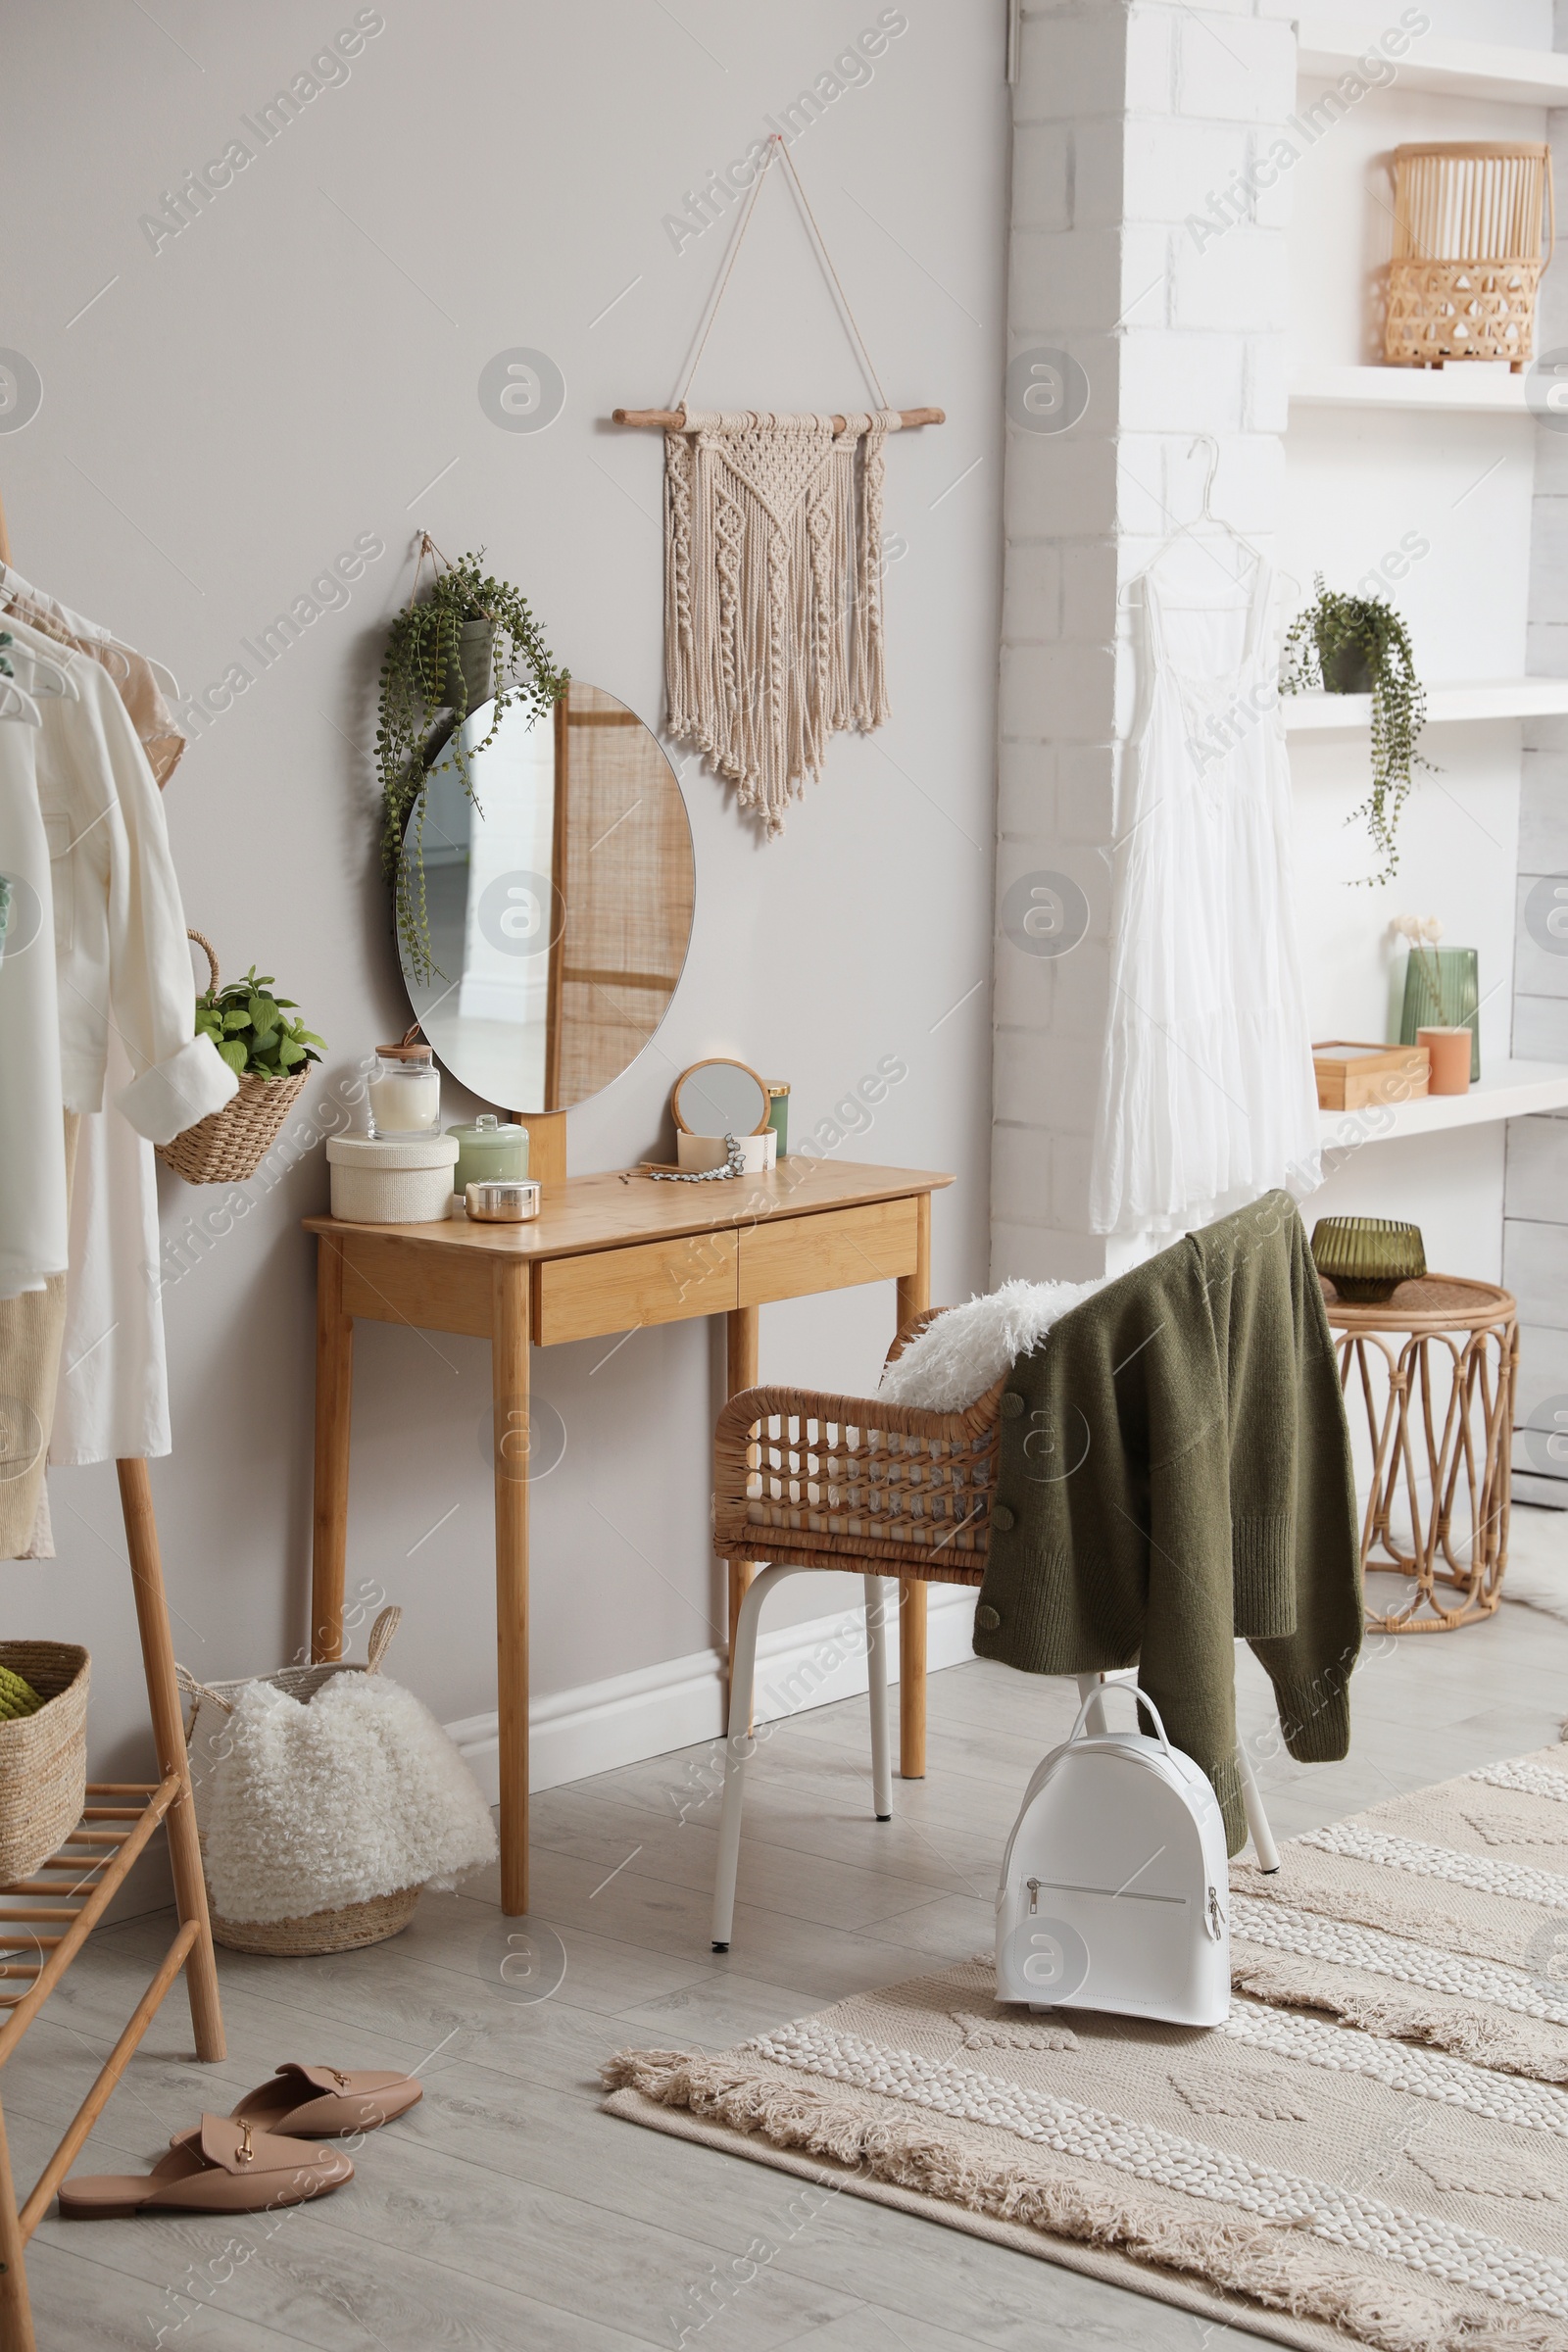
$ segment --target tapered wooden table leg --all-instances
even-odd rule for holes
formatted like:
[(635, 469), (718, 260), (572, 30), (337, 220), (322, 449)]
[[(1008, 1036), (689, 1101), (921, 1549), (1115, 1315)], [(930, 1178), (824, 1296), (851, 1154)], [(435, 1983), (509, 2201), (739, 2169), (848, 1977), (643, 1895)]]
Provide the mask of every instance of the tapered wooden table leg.
[(341, 1656), (345, 1585), (353, 1362), (353, 1319), (343, 1311), (343, 1244), (331, 1235), (318, 1236), (311, 1653), (314, 1660), (330, 1660)]
[[(760, 1310), (756, 1305), (729, 1309), (726, 1317), (727, 1333), (726, 1400), (759, 1384)], [(728, 1562), (728, 1628), (729, 1657), (733, 1655), (740, 1607), (758, 1565), (756, 1561), (733, 1559)]]
[(32, 2324), (24, 2256), (24, 2247), (3, 2117), (0, 2113), (0, 2347), (5, 2352), (35, 2352), (36, 2341)]
[(117, 1468), (159, 1772), (163, 1779), (177, 1771), (183, 1784), (165, 1820), (178, 1916), (182, 1924), (194, 1923), (199, 1931), (185, 1961), (185, 1976), (198, 2055), (204, 2062), (223, 2059), (226, 2049), (178, 1690), (148, 1469), (145, 1459), (119, 1460)]
[[(925, 1777), (927, 1632), (927, 1588), (923, 1582), (902, 1579), (900, 1589), (900, 1776), (913, 1780)], [(914, 1272), (898, 1280), (898, 1328), (928, 1309), (930, 1302), (930, 1195), (917, 1198), (917, 1252)]]
[(522, 1916), (528, 1908), (529, 1673), (528, 1641), (528, 1486), (530, 1465), (528, 1271), (526, 1263), (499, 1260), (493, 1265), (492, 1354), (502, 1907), (507, 1916)]

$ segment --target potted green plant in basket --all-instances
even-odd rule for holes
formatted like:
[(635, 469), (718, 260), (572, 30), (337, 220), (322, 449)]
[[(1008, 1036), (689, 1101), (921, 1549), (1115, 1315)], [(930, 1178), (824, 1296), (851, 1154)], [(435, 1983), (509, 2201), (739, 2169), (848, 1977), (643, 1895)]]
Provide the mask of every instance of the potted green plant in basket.
[[(466, 795), (472, 801), (471, 762), (495, 738), (504, 712), (516, 702), (542, 716), (566, 689), (569, 673), (556, 665), (527, 601), (515, 587), (481, 572), (482, 549), (450, 564), (424, 535), (421, 541), (420, 567), (427, 554), (440, 563), (422, 602), (416, 573), (414, 596), (392, 624), (381, 673), (376, 757), (382, 795), (381, 867), (393, 895), (397, 930), (414, 976), (424, 982), (432, 976), (422, 845), (425, 780), (430, 767), (449, 743)], [(494, 697), (488, 731), (477, 744), (465, 745), (462, 721)]]
[(1425, 719), (1426, 694), (1416, 671), (1408, 631), (1400, 615), (1383, 598), (1363, 598), (1326, 589), (1322, 574), (1317, 574), (1313, 601), (1292, 621), (1285, 640), (1280, 691), (1295, 694), (1319, 688), (1331, 694), (1370, 694), (1372, 786), (1368, 797), (1347, 821), (1364, 816), (1380, 870), (1362, 880), (1368, 887), (1391, 879), (1398, 865), (1397, 824), (1416, 765), (1437, 772), (1415, 748)]
[(271, 975), (258, 976), (254, 964), (242, 980), (222, 988), (216, 953), (205, 936), (193, 930), (187, 935), (205, 951), (211, 969), (210, 985), (195, 1001), (195, 1034), (206, 1037), (240, 1080), (236, 1094), (227, 1103), (157, 1150), (158, 1156), (190, 1184), (248, 1180), (275, 1142), (285, 1117), (307, 1083), (310, 1066), (318, 1062), (326, 1041), (306, 1027), (293, 1001), (274, 997)]

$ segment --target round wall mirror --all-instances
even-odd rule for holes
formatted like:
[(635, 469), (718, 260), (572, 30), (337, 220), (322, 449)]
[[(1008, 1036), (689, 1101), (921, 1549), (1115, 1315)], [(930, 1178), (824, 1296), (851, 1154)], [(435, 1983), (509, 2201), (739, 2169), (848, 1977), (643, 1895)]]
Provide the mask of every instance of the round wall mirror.
[(720, 1139), (727, 1134), (739, 1137), (760, 1133), (768, 1126), (770, 1103), (763, 1081), (748, 1066), (729, 1058), (715, 1057), (692, 1066), (680, 1076), (671, 1095), (671, 1109), (677, 1128), (696, 1136)]
[(564, 1109), (601, 1091), (631, 1064), (662, 1021), (679, 979), (691, 937), (695, 876), (690, 825), (677, 779), (656, 738), (635, 712), (602, 690), (572, 680), (561, 702), (542, 718), (516, 706), (504, 712), (494, 742), (474, 753), (493, 723), (493, 703), (475, 709), (462, 726), (472, 800), (450, 747), (430, 770), (423, 798), (423, 859), (433, 976), (417, 980), (403, 950), (404, 976), (415, 1013), (439, 1059), (459, 1082), (485, 1102), (527, 1114)]

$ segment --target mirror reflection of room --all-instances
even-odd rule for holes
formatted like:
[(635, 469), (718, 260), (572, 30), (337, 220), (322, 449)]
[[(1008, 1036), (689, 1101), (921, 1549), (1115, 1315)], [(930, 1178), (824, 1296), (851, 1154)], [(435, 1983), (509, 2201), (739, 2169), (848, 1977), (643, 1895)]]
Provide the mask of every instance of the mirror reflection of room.
[(422, 815), (426, 908), (435, 974), (426, 985), (404, 965), (414, 1009), (442, 1063), (481, 1100), (533, 1113), (567, 1108), (606, 1087), (632, 1062), (662, 1021), (680, 977), (691, 932), (695, 880), (690, 829), (676, 778), (657, 741), (635, 712), (603, 690), (574, 680), (544, 717), (516, 706), (505, 711), (489, 745), (494, 706), (483, 704), (463, 721), (462, 747), (468, 760), (471, 799), (451, 745), (429, 772)]

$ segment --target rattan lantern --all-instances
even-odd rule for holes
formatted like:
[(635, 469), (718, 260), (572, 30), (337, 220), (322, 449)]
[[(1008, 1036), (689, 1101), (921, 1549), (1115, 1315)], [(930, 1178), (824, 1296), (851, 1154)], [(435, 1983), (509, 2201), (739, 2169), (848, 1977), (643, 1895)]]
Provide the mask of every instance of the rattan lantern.
[(1391, 365), (1442, 367), (1448, 360), (1507, 361), (1515, 373), (1532, 358), (1537, 288), (1553, 247), (1554, 221), (1550, 153), (1544, 142), (1473, 142), (1400, 145), (1395, 152), (1395, 244), (1390, 270), (1385, 357)]

